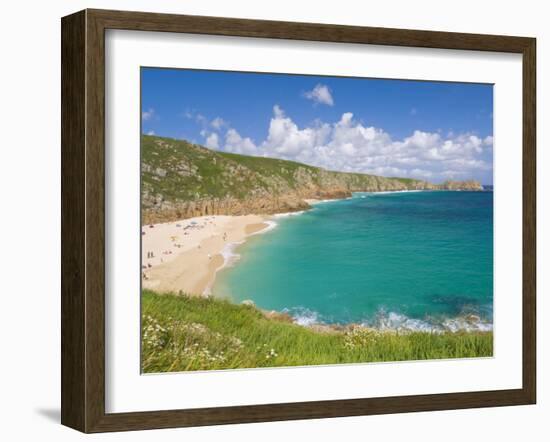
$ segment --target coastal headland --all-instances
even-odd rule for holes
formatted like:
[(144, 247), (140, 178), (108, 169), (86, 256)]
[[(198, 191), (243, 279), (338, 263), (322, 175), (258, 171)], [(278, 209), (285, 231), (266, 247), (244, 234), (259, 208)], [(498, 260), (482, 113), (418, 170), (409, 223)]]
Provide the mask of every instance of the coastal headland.
[(255, 157), (215, 151), (181, 140), (142, 135), (142, 224), (163, 223), (196, 217), (216, 215), (269, 215), (310, 209), (307, 199), (339, 199), (349, 197), (355, 192), (401, 191), (406, 190), (483, 190), (481, 184), (475, 180), (461, 181), (447, 181), (441, 184), (434, 184), (423, 180), (331, 171), (295, 162), (271, 158)]

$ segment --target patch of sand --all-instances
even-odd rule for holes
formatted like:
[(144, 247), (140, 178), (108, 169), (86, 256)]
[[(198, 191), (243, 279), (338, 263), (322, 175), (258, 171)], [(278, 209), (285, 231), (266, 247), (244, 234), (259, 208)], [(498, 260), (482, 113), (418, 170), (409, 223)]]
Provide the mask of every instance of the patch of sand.
[(162, 292), (180, 292), (201, 295), (208, 291), (214, 281), (216, 272), (224, 265), (223, 249), (229, 244), (243, 242), (246, 237), (267, 228), (269, 224), (265, 222), (264, 217), (258, 215), (230, 216), (215, 215), (199, 217), (174, 222), (142, 226), (142, 277), (143, 287)]

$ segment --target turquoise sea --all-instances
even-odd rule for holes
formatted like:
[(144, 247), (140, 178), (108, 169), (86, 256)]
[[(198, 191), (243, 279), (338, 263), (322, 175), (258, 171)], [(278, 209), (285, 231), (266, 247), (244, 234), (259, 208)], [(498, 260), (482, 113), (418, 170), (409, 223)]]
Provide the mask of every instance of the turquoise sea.
[(491, 329), (493, 297), (493, 192), (421, 191), (423, 192), (357, 193), (350, 199), (320, 203), (304, 213), (273, 217), (272, 228), (263, 233), (252, 236), (243, 244), (227, 248), (224, 254), (230, 258), (227, 267), (219, 271), (212, 291), (215, 296), (227, 297), (236, 303), (251, 299), (259, 308), (288, 312), (300, 323), (360, 323), (382, 328), (445, 329)]

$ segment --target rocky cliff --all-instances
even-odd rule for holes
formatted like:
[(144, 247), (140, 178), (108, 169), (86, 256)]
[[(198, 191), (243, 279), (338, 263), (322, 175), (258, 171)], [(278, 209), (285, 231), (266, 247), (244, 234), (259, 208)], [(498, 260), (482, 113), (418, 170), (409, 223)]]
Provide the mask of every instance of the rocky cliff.
[(453, 181), (449, 180), (438, 186), (439, 190), (461, 190), (478, 191), (482, 191), (483, 189), (482, 185), (477, 181), (473, 180), (459, 181)]
[(421, 180), (401, 178), (389, 178), (365, 174), (334, 172), (294, 162), (270, 158), (245, 156), (214, 151), (184, 141), (143, 135), (141, 148), (142, 158), (142, 224), (164, 222), (198, 216), (217, 214), (240, 215), (253, 213), (268, 214), (301, 210), (309, 208), (306, 199), (344, 198), (356, 191), (434, 190), (482, 190), (482, 186), (476, 181), (448, 181), (438, 186)]

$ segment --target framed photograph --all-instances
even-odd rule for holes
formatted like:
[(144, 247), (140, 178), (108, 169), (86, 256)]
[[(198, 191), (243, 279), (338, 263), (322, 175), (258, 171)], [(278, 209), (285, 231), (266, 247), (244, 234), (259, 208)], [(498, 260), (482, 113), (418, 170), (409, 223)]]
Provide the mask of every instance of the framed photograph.
[(62, 423), (85, 433), (528, 404), (536, 401), (535, 298), (536, 277), (535, 38), (95, 10), (87, 10), (62, 18)]

